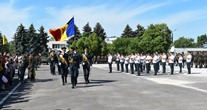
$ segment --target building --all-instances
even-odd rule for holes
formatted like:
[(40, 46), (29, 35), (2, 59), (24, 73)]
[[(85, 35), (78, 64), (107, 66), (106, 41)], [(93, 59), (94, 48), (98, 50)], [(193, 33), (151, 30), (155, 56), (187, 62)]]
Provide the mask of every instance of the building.
[(108, 44), (112, 44), (115, 39), (116, 41), (117, 37), (113, 36), (111, 37), (107, 37), (105, 38), (105, 42)]
[(174, 52), (177, 53), (182, 53), (186, 54), (188, 52), (207, 52), (207, 48), (174, 48)]
[(49, 51), (53, 50), (58, 51), (56, 50), (61, 50), (62, 47), (66, 47), (67, 45), (67, 41), (50, 41), (47, 43)]

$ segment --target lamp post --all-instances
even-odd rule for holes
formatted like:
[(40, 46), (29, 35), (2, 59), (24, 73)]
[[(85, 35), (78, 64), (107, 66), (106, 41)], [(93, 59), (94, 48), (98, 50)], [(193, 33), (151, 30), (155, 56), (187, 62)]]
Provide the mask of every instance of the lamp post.
[(173, 33), (178, 30), (176, 29), (175, 28), (172, 32), (172, 44), (174, 44), (174, 42), (173, 39), (174, 41), (173, 37)]

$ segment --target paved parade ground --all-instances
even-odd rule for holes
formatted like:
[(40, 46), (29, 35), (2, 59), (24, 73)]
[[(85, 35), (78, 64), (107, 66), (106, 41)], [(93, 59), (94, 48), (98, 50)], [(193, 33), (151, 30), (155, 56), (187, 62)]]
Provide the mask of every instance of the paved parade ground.
[[(71, 84), (62, 85), (61, 78), (59, 75), (52, 76), (49, 71), (49, 65), (43, 65), (38, 69), (36, 77), (36, 82), (28, 82), (24, 84), (17, 84), (18, 88), (13, 88), (15, 89), (11, 96), (6, 99), (2, 105), (1, 104), (2, 109), (12, 109), (35, 110), (52, 110), (56, 109), (63, 110), (207, 110), (207, 69), (200, 69), (192, 68), (192, 74), (187, 74), (186, 66), (184, 69), (183, 74), (177, 73), (179, 72), (178, 67), (175, 67), (175, 75), (168, 75), (170, 70), (167, 66), (167, 74), (162, 75), (160, 70), (158, 75), (153, 77), (153, 71), (148, 75), (145, 74), (145, 72), (138, 76), (127, 73), (116, 72), (116, 67), (114, 64), (112, 73), (108, 73), (108, 64), (94, 64), (92, 68), (90, 79), (91, 83), (89, 84), (85, 84), (81, 68), (80, 71), (77, 88), (71, 90)], [(69, 77), (67, 82), (70, 82)]]

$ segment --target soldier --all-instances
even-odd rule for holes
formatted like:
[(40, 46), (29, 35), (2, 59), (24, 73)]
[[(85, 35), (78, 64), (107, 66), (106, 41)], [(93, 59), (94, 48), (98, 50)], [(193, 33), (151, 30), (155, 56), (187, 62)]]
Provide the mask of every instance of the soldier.
[(169, 62), (171, 71), (171, 74), (169, 75), (173, 75), (174, 71), (174, 65), (175, 57), (171, 51), (169, 58)]
[(49, 57), (48, 58), (48, 62), (50, 66), (50, 70), (52, 75), (55, 75), (55, 65), (56, 61), (54, 60), (56, 60), (55, 51), (53, 49), (50, 53)]
[(124, 63), (125, 59), (123, 55), (122, 54), (120, 59), (121, 67), (121, 72), (124, 72)]
[(162, 73), (166, 73), (166, 63), (167, 57), (165, 53), (163, 51), (162, 57), (161, 55), (162, 67)]
[(69, 63), (70, 69), (71, 81), (72, 85), (72, 89), (74, 89), (76, 87), (77, 83), (78, 74), (79, 72), (78, 71), (81, 55), (79, 53), (75, 52), (76, 48), (75, 47), (71, 47), (71, 53), (69, 55), (69, 61), (70, 65)]
[(113, 57), (112, 57), (111, 53), (109, 53), (108, 58), (109, 71), (109, 73), (112, 73), (112, 61)]
[(182, 54), (179, 54), (178, 62), (180, 69), (180, 73), (182, 73), (182, 71), (183, 59)]
[(84, 54), (82, 54), (82, 64), (84, 75), (85, 82), (86, 84), (90, 83), (89, 79), (90, 71), (90, 66), (92, 66), (92, 58), (90, 54), (89, 52), (88, 54), (88, 48), (85, 48), (84, 50)]
[(117, 70), (118, 72), (120, 67), (120, 65), (119, 67), (120, 61), (120, 55), (121, 54), (117, 53), (116, 58)]
[(134, 74), (134, 60), (135, 58), (134, 53), (132, 53), (129, 60), (130, 64), (131, 75), (132, 74)]
[(58, 59), (61, 53), (61, 51), (57, 51), (56, 58), (57, 56), (57, 62), (56, 63), (58, 68), (58, 72), (60, 76), (61, 74), (61, 64), (60, 66), (58, 61), (60, 61)]
[(27, 51), (24, 51), (24, 53), (22, 57), (22, 64), (23, 64), (22, 66), (21, 79), (20, 78), (22, 84), (24, 82), (24, 78), (26, 69), (27, 68), (29, 63), (29, 59), (28, 56)]
[(32, 52), (31, 51), (29, 58), (29, 63), (28, 67), (29, 71), (29, 75), (28, 75), (30, 80), (33, 81), (35, 81), (35, 74), (36, 76), (35, 71), (35, 64), (36, 62)]
[(157, 53), (154, 53), (153, 60), (154, 74), (155, 75), (157, 75), (158, 71), (158, 66), (159, 58)]
[(137, 71), (137, 75), (140, 76), (140, 68), (139, 70), (140, 66), (140, 56), (138, 52), (135, 58), (135, 67)]
[(150, 54), (145, 54), (147, 55), (146, 58), (146, 70), (147, 74), (149, 74), (150, 68), (152, 57), (151, 58)]
[(64, 84), (67, 83), (68, 68), (69, 63), (67, 62), (69, 62), (68, 59), (68, 54), (66, 52), (66, 47), (62, 47), (62, 49), (61, 47), (62, 51), (58, 58), (58, 63), (59, 61), (58, 65), (59, 64), (61, 68), (61, 75), (62, 81), (62, 85), (66, 85)]
[(186, 59), (187, 65), (188, 74), (191, 74), (191, 68), (192, 56), (190, 52), (189, 51), (186, 58), (188, 59)]
[(129, 60), (129, 56), (126, 56), (125, 59), (125, 65), (126, 73), (128, 73), (128, 68)]

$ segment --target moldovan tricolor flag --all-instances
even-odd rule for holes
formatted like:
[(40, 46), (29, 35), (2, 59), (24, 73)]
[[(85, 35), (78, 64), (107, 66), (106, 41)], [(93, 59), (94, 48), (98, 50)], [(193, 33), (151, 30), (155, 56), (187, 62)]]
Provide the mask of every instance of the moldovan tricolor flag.
[(74, 22), (74, 18), (75, 17), (71, 18), (69, 22), (63, 26), (59, 28), (55, 29), (50, 29), (49, 31), (52, 36), (55, 40), (56, 41), (62, 41), (66, 40), (70, 37), (74, 36), (75, 34), (75, 27)]

